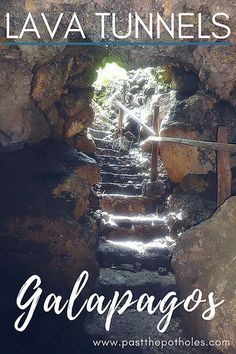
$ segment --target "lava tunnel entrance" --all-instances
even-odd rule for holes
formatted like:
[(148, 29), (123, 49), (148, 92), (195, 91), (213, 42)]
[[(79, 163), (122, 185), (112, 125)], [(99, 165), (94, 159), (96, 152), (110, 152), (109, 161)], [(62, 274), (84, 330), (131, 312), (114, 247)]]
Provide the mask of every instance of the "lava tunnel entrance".
[[(126, 70), (115, 63), (109, 63), (97, 71), (97, 79), (94, 84), (95, 92), (93, 103), (93, 108), (95, 112), (95, 122), (88, 130), (96, 145), (96, 158), (101, 168), (102, 179), (96, 190), (99, 200), (99, 205), (102, 212), (102, 225), (99, 231), (100, 236), (105, 236), (109, 241), (121, 242), (129, 248), (131, 241), (135, 249), (135, 242), (140, 242), (139, 249), (146, 249), (145, 243), (150, 244), (152, 248), (161, 248), (173, 241), (170, 236), (170, 228), (166, 218), (162, 215), (164, 210), (162, 202), (167, 199), (173, 188), (163, 164), (158, 157), (158, 151), (157, 147), (143, 151), (139, 145), (150, 135), (150, 130), (158, 134), (157, 113), (158, 108), (158, 119), (159, 123), (167, 119), (176, 99), (175, 80), (170, 76), (168, 71), (160, 67), (155, 67), (140, 68), (136, 70)], [(153, 174), (153, 156), (156, 151), (156, 172)], [(123, 105), (125, 109), (122, 109), (119, 103)]]
[[(95, 92), (93, 100), (93, 107), (95, 114), (95, 121), (89, 130), (95, 141), (97, 148), (97, 154), (106, 156), (110, 154), (117, 155), (117, 159), (123, 155), (131, 155), (137, 159), (128, 166), (124, 166), (123, 170), (130, 173), (137, 179), (139, 174), (141, 174), (140, 167), (147, 173), (153, 173), (151, 163), (152, 150), (151, 148), (144, 152), (140, 147), (141, 142), (151, 135), (158, 134), (162, 124), (167, 120), (176, 101), (177, 89), (176, 91), (177, 83), (175, 74), (177, 70), (171, 67), (149, 67), (132, 70), (125, 69), (114, 62), (112, 62), (97, 70), (97, 79), (94, 84)], [(116, 182), (125, 182), (125, 179), (120, 179)], [(160, 169), (163, 170), (163, 165), (160, 164)], [(158, 123), (157, 120), (157, 107), (158, 109)], [(123, 160), (124, 163), (131, 162)], [(117, 168), (117, 172), (122, 170)], [(100, 132), (93, 131), (98, 129)], [(111, 165), (108, 169), (112, 170)], [(119, 162), (121, 166), (122, 159)], [(127, 180), (131, 185), (131, 181)], [(107, 161), (104, 156), (104, 161)]]
[(125, 112), (122, 123), (119, 121), (120, 109), (116, 102), (119, 101), (147, 126), (153, 128), (153, 111), (155, 106), (160, 106), (160, 120), (166, 119), (176, 100), (184, 100), (194, 95), (198, 91), (200, 86), (198, 77), (195, 73), (187, 71), (181, 66), (171, 65), (141, 68), (134, 70), (127, 70), (120, 66), (115, 62), (111, 62), (102, 67), (97, 70), (97, 79), (94, 83), (95, 93), (93, 100), (93, 107), (96, 119), (94, 126), (110, 130), (119, 134), (135, 141), (145, 138), (149, 135), (145, 129), (136, 122)]
[[(205, 166), (199, 160), (200, 152), (195, 153), (194, 149), (173, 146), (160, 150), (157, 145), (151, 145), (146, 149), (141, 148), (141, 143), (153, 134), (166, 136), (194, 134), (188, 127), (182, 130), (182, 125), (191, 126), (191, 112), (186, 112), (194, 103), (202, 99), (198, 78), (194, 73), (186, 71), (183, 67), (171, 65), (141, 68), (129, 70), (119, 66), (115, 61), (105, 65), (97, 70), (97, 79), (94, 83), (95, 94), (92, 102), (96, 120), (88, 130), (96, 145), (96, 157), (101, 169), (101, 183), (94, 188), (99, 200), (99, 208), (101, 212), (101, 225), (99, 234), (112, 242), (141, 242), (140, 246), (144, 251), (148, 243), (154, 247), (161, 247), (173, 242), (174, 238), (185, 228), (182, 218), (182, 205), (190, 204), (194, 201), (197, 207), (202, 208), (202, 203), (207, 207), (203, 208), (209, 215), (215, 207), (214, 173), (205, 174), (205, 170), (210, 169), (209, 164)], [(196, 174), (188, 169), (199, 170)]]
[[(122, 130), (121, 134), (135, 141), (148, 135), (145, 129), (140, 129), (139, 124), (130, 118), (126, 111), (124, 112), (123, 123), (123, 127), (119, 126), (119, 119), (120, 109), (116, 102), (119, 101), (144, 123), (151, 127), (152, 123), (153, 107), (162, 101), (163, 110), (168, 111), (175, 98), (175, 88), (177, 84), (174, 76), (172, 74), (175, 72), (159, 67), (155, 67), (140, 68), (136, 70), (126, 70), (114, 62), (105, 65), (104, 67), (97, 70), (97, 79), (94, 84), (95, 92), (93, 102), (96, 118), (95, 125), (116, 131), (115, 129)], [(170, 105), (167, 107), (168, 101)]]

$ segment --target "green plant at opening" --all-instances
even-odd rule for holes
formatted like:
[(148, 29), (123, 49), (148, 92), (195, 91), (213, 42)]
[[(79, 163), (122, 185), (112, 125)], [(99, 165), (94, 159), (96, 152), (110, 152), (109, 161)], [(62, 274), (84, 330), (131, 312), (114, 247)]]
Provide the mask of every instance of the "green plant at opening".
[(168, 92), (171, 90), (177, 89), (176, 88), (176, 83), (174, 79), (172, 69), (169, 67), (159, 67), (157, 68), (156, 68), (154, 76), (157, 83), (162, 86), (162, 91), (164, 92)]

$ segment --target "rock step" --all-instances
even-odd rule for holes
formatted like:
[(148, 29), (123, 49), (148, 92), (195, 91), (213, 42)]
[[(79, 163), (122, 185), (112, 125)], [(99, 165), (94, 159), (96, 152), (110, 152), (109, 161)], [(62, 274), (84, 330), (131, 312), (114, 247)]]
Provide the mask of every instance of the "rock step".
[(177, 290), (175, 278), (173, 274), (169, 274), (164, 276), (155, 271), (144, 270), (138, 271), (132, 270), (132, 266), (129, 270), (125, 270), (125, 266), (121, 267), (121, 269), (101, 268), (99, 277), (97, 282), (95, 288), (96, 293), (109, 297), (112, 297), (115, 291), (123, 293), (129, 289), (133, 292), (134, 297), (139, 298), (142, 294), (146, 293), (150, 295), (155, 295), (158, 300), (162, 299), (168, 292), (175, 291), (177, 294)]
[(144, 174), (136, 175), (122, 174), (118, 174), (107, 172), (102, 172), (101, 174), (103, 183), (104, 182), (119, 183), (129, 183), (127, 182), (134, 183), (139, 183), (148, 178), (148, 175)]
[(108, 193), (115, 194), (137, 195), (141, 195), (142, 191), (142, 185), (140, 184), (128, 184), (106, 183), (102, 183), (100, 188), (100, 192), (104, 192), (108, 194)]
[(117, 173), (128, 174), (135, 174), (142, 173), (143, 171), (143, 169), (138, 166), (137, 166), (134, 164), (123, 164), (125, 165), (119, 164), (121, 165), (113, 164), (100, 164), (101, 169), (106, 172), (109, 172), (117, 174)]
[(110, 215), (109, 217), (109, 221), (116, 224), (120, 226), (139, 225), (143, 225), (143, 224), (152, 226), (166, 224), (166, 218), (164, 217), (159, 217), (158, 215), (154, 214), (149, 214), (151, 215), (141, 216), (130, 216), (114, 215)]
[(147, 243), (140, 242), (136, 241), (122, 241), (124, 242), (116, 241), (100, 241), (97, 254), (99, 265), (104, 268), (109, 268), (126, 264), (135, 265), (143, 269), (162, 272), (160, 273), (163, 274), (163, 271), (170, 272), (171, 270), (171, 259), (173, 250), (175, 246), (174, 242), (168, 241), (168, 238), (163, 238)]
[(156, 205), (155, 201), (151, 198), (142, 196), (133, 195), (133, 196), (113, 194), (102, 194), (99, 199), (100, 199), (100, 208), (102, 211), (114, 214), (119, 214), (132, 216), (133, 215), (140, 215), (150, 213), (154, 213), (156, 210)]
[(98, 155), (108, 155), (110, 157), (116, 156), (117, 157), (121, 157), (123, 155), (127, 155), (128, 153), (129, 152), (125, 153), (127, 152), (121, 152), (117, 150), (106, 148), (107, 149), (101, 148), (97, 148), (96, 153)]
[(105, 235), (108, 240), (125, 240), (129, 239), (140, 240), (145, 241), (160, 237), (165, 237), (169, 235), (169, 231), (167, 225), (163, 224), (159, 224), (161, 225), (136, 225), (129, 228), (125, 227), (121, 227), (115, 228), (113, 227), (112, 226), (110, 232), (108, 228), (106, 228), (106, 235)]
[(170, 237), (170, 231), (169, 226), (166, 219), (162, 218), (158, 218), (157, 216), (153, 215), (146, 217), (139, 217), (133, 216), (133, 217), (106, 215), (105, 213), (104, 218), (104, 223), (100, 225), (100, 231), (101, 236), (105, 236), (109, 240), (115, 240), (119, 241), (124, 240), (140, 240), (146, 242), (149, 240), (151, 240), (159, 238)]
[(95, 138), (97, 139), (94, 139), (95, 144), (97, 148), (108, 149), (112, 149), (112, 146), (113, 144), (111, 140), (99, 139)]
[(110, 132), (108, 131), (95, 129), (93, 128), (89, 128), (89, 130), (88, 130), (92, 137), (96, 139), (101, 139), (108, 138), (110, 136)]
[(123, 156), (119, 154), (119, 156), (114, 156), (103, 154), (100, 155), (100, 149), (97, 158), (98, 161), (104, 165), (102, 166), (107, 166), (110, 164), (123, 165), (121, 166), (127, 165), (127, 166), (135, 164), (133, 158), (128, 155)]

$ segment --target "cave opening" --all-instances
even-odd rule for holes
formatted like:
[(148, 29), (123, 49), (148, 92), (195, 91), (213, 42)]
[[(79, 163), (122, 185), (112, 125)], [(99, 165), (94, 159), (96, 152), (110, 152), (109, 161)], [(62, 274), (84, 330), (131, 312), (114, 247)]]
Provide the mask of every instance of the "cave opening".
[[(119, 101), (145, 124), (153, 128), (153, 115), (156, 105), (160, 106), (161, 134), (165, 136), (174, 136), (215, 141), (216, 126), (223, 123), (228, 125), (231, 140), (235, 139), (234, 110), (220, 100), (201, 82), (199, 73), (190, 65), (172, 61), (166, 53), (159, 66), (155, 66), (148, 51), (143, 57), (147, 61), (144, 65), (121, 63), (87, 48), (79, 51), (67, 48), (57, 58), (34, 68), (30, 104), (25, 118), (33, 122), (27, 141), (27, 147), (9, 155), (5, 150), (2, 159), (7, 155), (7, 170), (2, 188), (9, 192), (4, 194), (2, 218), (15, 206), (13, 222), (5, 226), (3, 244), (8, 236), (13, 254), (6, 262), (10, 269), (12, 264), (21, 264), (21, 259), (16, 256), (25, 246), (29, 252), (29, 261), (35, 271), (42, 268), (42, 276), (48, 279), (49, 288), (57, 286), (57, 281), (51, 282), (60, 274), (59, 282), (63, 290), (68, 289), (81, 269), (88, 268), (91, 274), (91, 288), (100, 270), (95, 289), (108, 296), (115, 290), (122, 290), (130, 284), (133, 292), (138, 294), (142, 291), (158, 292), (160, 297), (165, 291), (177, 291), (171, 263), (175, 242), (186, 230), (210, 217), (216, 208), (215, 194), (215, 154), (210, 151), (171, 146), (163, 152), (158, 165), (158, 179), (150, 181), (152, 150), (142, 151), (139, 144), (149, 136), (135, 121), (128, 118), (128, 114), (123, 115), (123, 126), (119, 125), (121, 110), (114, 102)], [(89, 317), (82, 324), (91, 344), (91, 338), (104, 338), (102, 318)], [(139, 324), (139, 319), (133, 317), (133, 312), (129, 310), (123, 324), (116, 318), (117, 334), (121, 338), (126, 328), (132, 328), (132, 321)], [(177, 313), (177, 319), (171, 330), (171, 337), (175, 337), (181, 326)], [(37, 241), (43, 239), (42, 234), (51, 239), (48, 252), (47, 241), (40, 249)], [(15, 181), (15, 175), (22, 165), (27, 166), (22, 177)], [(4, 136), (4, 144), (14, 138), (20, 139), (20, 128), (17, 135)], [(19, 276), (12, 270), (13, 277), (21, 280), (25, 272), (24, 268)], [(143, 316), (144, 326), (149, 326), (149, 319)], [(155, 317), (150, 323), (155, 328)], [(94, 352), (86, 347), (84, 352)], [(70, 345), (74, 348), (74, 337)]]
[[(196, 72), (178, 63), (170, 63), (157, 66), (147, 66), (131, 68), (119, 60), (115, 60), (103, 58), (103, 64), (97, 70), (97, 78), (93, 84), (95, 90), (92, 104), (95, 114), (95, 120), (88, 130), (89, 135), (96, 144), (96, 159), (101, 169), (101, 181), (94, 189), (99, 200), (98, 204), (101, 211), (99, 225), (99, 233), (101, 237), (105, 237), (112, 246), (117, 245), (128, 248), (132, 247), (138, 251), (145, 253), (145, 249), (159, 247), (168, 247), (175, 244), (175, 240), (184, 230), (206, 218), (215, 210), (216, 196), (216, 182), (214, 170), (214, 153), (188, 148), (172, 146), (158, 156), (158, 175), (152, 181), (152, 149), (143, 151), (140, 147), (140, 143), (150, 135), (138, 122), (130, 118), (130, 112), (148, 127), (153, 127), (155, 107), (159, 106), (160, 133), (164, 136), (169, 136), (197, 138), (196, 131), (202, 123), (197, 121), (198, 109), (202, 110), (207, 95)], [(122, 102), (129, 112), (122, 112), (116, 101)], [(206, 132), (206, 137), (214, 140), (214, 132)], [(191, 218), (186, 215), (186, 210), (191, 213)], [(209, 130), (208, 121), (205, 128)], [(210, 94), (206, 99), (211, 100)]]

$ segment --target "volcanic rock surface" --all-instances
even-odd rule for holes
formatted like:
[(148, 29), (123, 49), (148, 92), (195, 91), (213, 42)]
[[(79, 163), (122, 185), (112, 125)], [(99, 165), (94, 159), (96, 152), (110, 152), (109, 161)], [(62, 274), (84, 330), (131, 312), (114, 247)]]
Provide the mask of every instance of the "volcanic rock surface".
[(235, 335), (236, 331), (235, 314), (236, 309), (235, 296), (235, 251), (236, 247), (235, 240), (236, 233), (235, 229), (236, 217), (236, 198), (232, 197), (226, 201), (224, 205), (209, 219), (187, 231), (181, 237), (177, 243), (172, 262), (178, 285), (182, 299), (188, 293), (195, 289), (202, 289), (206, 293), (214, 292), (215, 301), (219, 302), (224, 300), (224, 303), (216, 309), (216, 316), (210, 321), (205, 321), (201, 318), (201, 314), (206, 308), (206, 304), (202, 304), (194, 315), (189, 313), (184, 312), (182, 315), (189, 334), (194, 334), (202, 338), (209, 340), (227, 340), (231, 343), (227, 346), (222, 345), (219, 349), (224, 353), (234, 353), (236, 349), (236, 340)]

